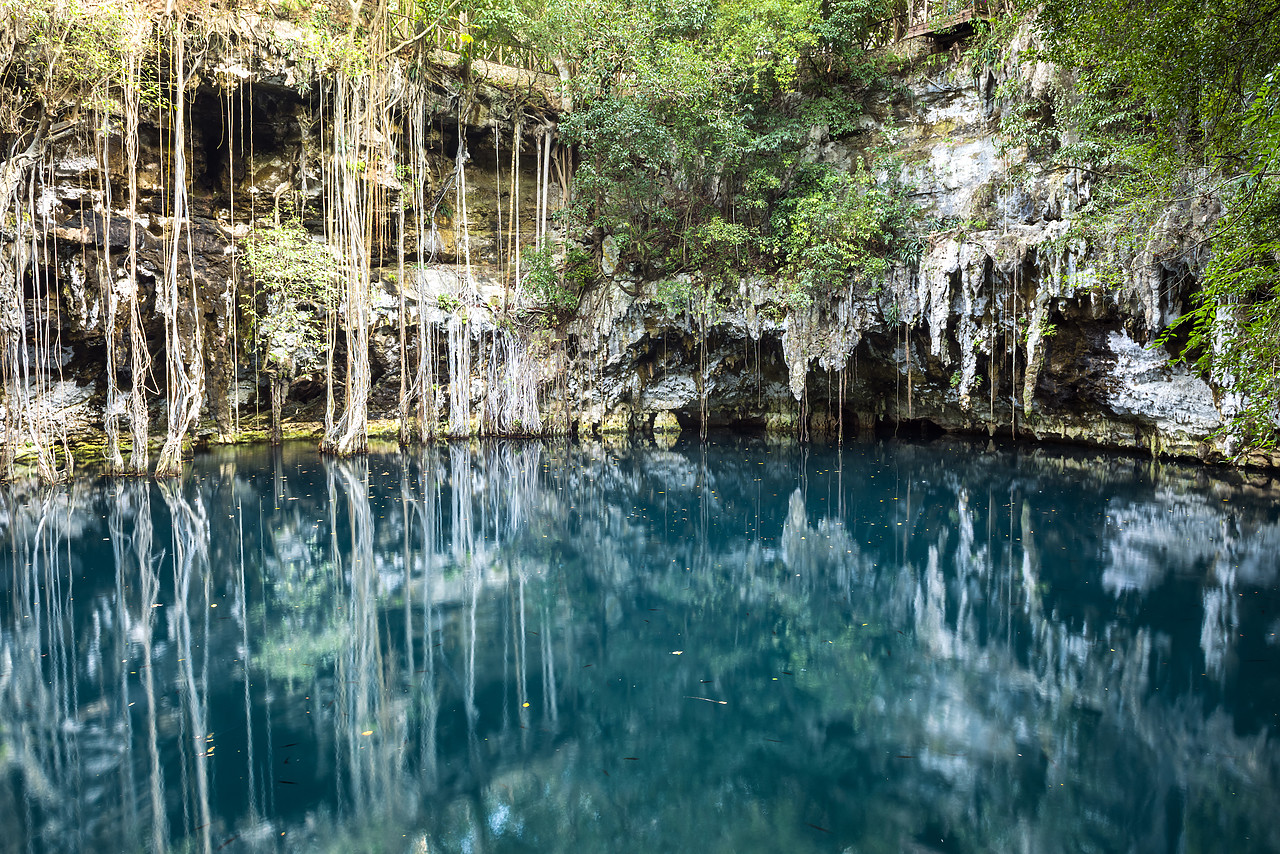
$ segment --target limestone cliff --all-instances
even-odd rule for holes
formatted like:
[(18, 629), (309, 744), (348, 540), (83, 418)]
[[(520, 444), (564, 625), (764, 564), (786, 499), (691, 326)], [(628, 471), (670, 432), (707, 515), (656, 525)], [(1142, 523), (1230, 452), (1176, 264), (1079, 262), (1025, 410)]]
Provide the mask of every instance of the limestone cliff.
[[(767, 277), (748, 279), (701, 328), (695, 318), (667, 315), (645, 283), (618, 276), (590, 298), (585, 316), (574, 325), (591, 368), (577, 374), (586, 420), (603, 425), (642, 428), (662, 413), (675, 412), (687, 427), (695, 423), (703, 390), (712, 422), (830, 430), (913, 429), (995, 433), (1214, 459), (1225, 450), (1208, 436), (1222, 424), (1225, 403), (1206, 381), (1176, 363), (1153, 340), (1185, 308), (1205, 259), (1198, 246), (1220, 210), (1209, 193), (1166, 210), (1147, 245), (1123, 258), (1123, 276), (1105, 274), (1116, 247), (1090, 245), (1072, 234), (1072, 224), (1092, 195), (1088, 173), (1044, 169), (1024, 150), (1004, 150), (998, 137), (998, 72), (952, 61), (905, 74), (900, 90), (878, 100), (861, 133), (836, 141), (817, 129), (810, 153), (815, 159), (847, 167), (873, 147), (891, 152), (927, 214), (939, 223), (914, 265), (897, 265), (878, 288), (833, 284), (830, 301), (799, 312), (780, 300)], [(1017, 53), (1000, 75), (1021, 75), (1032, 99), (1070, 82), (1055, 68), (1019, 60)]]
[[(1118, 249), (1084, 243), (1071, 228), (1091, 200), (1090, 173), (1044, 169), (1025, 149), (1004, 149), (997, 134), (1000, 82), (1018, 76), (1031, 100), (1070, 82), (1058, 69), (1020, 60), (1030, 38), (1025, 32), (1002, 69), (978, 69), (961, 57), (907, 64), (898, 83), (878, 96), (857, 132), (838, 138), (814, 127), (807, 156), (846, 170), (876, 149), (900, 174), (931, 223), (914, 262), (897, 264), (872, 287), (832, 281), (826, 295), (806, 306), (787, 301), (778, 285), (785, 269), (745, 275), (696, 306), (659, 298), (659, 288), (619, 259), (610, 235), (550, 233), (549, 245), (592, 252), (602, 271), (572, 317), (515, 319), (521, 289), (512, 248), (540, 228), (539, 186), (551, 211), (561, 205), (569, 179), (540, 157), (563, 108), (551, 79), (499, 67), (457, 67), (441, 52), (435, 80), (411, 85), (395, 66), (391, 85), (428, 95), (413, 103), (431, 130), (417, 192), (403, 171), (381, 169), (369, 177), (403, 209), (434, 199), (430, 235), (404, 234), (408, 243), (428, 247), (423, 263), (397, 264), (392, 218), (372, 224), (371, 417), (396, 416), (404, 355), (429, 346), (431, 419), (453, 434), (503, 427), (500, 433), (697, 430), (701, 424), (755, 427), (801, 434), (952, 431), (1052, 439), (1219, 461), (1235, 450), (1213, 434), (1231, 405), (1206, 380), (1171, 362), (1154, 337), (1184, 311), (1204, 262), (1199, 239), (1220, 212), (1212, 196), (1193, 197), (1165, 211), (1146, 245), (1124, 255), (1119, 277), (1106, 272)], [(317, 237), (326, 229), (321, 201), (329, 82), (292, 24), (240, 14), (209, 44), (189, 96), (193, 305), (182, 327), (198, 340), (207, 375), (204, 435), (232, 436), (249, 415), (268, 408), (264, 367), (246, 356), (244, 242), (253, 229), (293, 214)], [(25, 325), (56, 317), (55, 380), (39, 390), (43, 407), (68, 435), (100, 430), (105, 410), (123, 413), (122, 400), (108, 400), (103, 375), (107, 303), (140, 290), (153, 354), (161, 348), (156, 290), (162, 244), (174, 225), (163, 216), (166, 125), (154, 107), (141, 118), (136, 285), (119, 265), (130, 237), (119, 188), (127, 184), (118, 115), (75, 112), (32, 187), (37, 217), (4, 233), (9, 253), (26, 253), (28, 274), (54, 281), (55, 306), (25, 305)], [(314, 352), (291, 380), (286, 417), (319, 419), (325, 383)], [(465, 190), (449, 183), (461, 160), (468, 165)], [(410, 122), (409, 98), (401, 98), (395, 122)], [(148, 381), (120, 371), (119, 388)], [(23, 137), (11, 132), (5, 148), (16, 150)], [(21, 33), (8, 40), (10, 54), (21, 48)]]

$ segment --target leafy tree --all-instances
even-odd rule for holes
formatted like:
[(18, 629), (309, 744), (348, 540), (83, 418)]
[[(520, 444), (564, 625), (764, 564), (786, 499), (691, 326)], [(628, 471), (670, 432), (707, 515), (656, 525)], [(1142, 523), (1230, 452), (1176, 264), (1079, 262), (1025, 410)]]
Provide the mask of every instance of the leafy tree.
[(861, 166), (852, 173), (840, 172), (824, 167), (811, 167), (801, 188), (778, 204), (773, 228), (788, 264), (795, 272), (795, 299), (803, 304), (823, 290), (852, 281), (870, 287), (887, 272), (891, 259), (906, 262), (918, 260), (919, 251), (907, 237), (915, 211), (904, 186), (894, 178), (879, 183)]
[(523, 255), (525, 297), (535, 310), (543, 312), (549, 320), (574, 312), (578, 307), (582, 291), (593, 283), (595, 276), (594, 268), (589, 257), (579, 249), (569, 249), (558, 262), (549, 246), (539, 250), (525, 248)]
[(1095, 205), (1107, 214), (1102, 227), (1142, 235), (1163, 206), (1193, 194), (1208, 193), (1222, 199), (1226, 212), (1209, 238), (1211, 254), (1191, 310), (1163, 340), (1185, 334), (1189, 341), (1186, 355), (1241, 403), (1226, 430), (1240, 450), (1275, 445), (1280, 392), (1280, 273), (1276, 237), (1280, 219), (1280, 118), (1277, 114), (1276, 77), (1280, 64), (1280, 5), (1239, 0), (1153, 0), (1141, 4), (1127, 0), (1046, 0), (1038, 20), (1050, 60), (1076, 70), (1075, 86), (1055, 103), (1059, 119), (1077, 129), (1080, 137), (1055, 155), (1065, 165), (1083, 165), (1105, 176)]
[[(833, 136), (853, 132), (871, 74), (865, 65), (844, 88), (835, 81), (862, 49), (845, 43), (855, 29), (866, 37), (888, 5), (864, 0), (831, 3), (727, 0), (595, 0), (565, 8), (553, 2), (523, 12), (525, 23), (515, 28), (542, 42), (573, 70), (569, 83), (576, 107), (561, 126), (562, 138), (576, 146), (579, 156), (570, 215), (573, 225), (615, 236), (627, 257), (652, 279), (695, 270), (714, 276), (726, 272), (726, 263), (782, 262), (772, 233), (772, 206), (790, 192), (813, 126), (824, 126)], [(509, 27), (520, 15), (503, 17)], [(837, 41), (841, 60), (832, 60)]]

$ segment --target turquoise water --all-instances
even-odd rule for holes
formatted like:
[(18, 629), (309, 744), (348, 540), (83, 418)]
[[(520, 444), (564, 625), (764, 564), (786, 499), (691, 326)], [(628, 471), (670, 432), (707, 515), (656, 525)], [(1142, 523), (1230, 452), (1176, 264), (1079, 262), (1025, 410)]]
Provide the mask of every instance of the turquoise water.
[(0, 851), (665, 852), (1280, 851), (1280, 493), (1268, 478), (1071, 451), (992, 449), (945, 443), (814, 447), (725, 438), (706, 445), (460, 444), (349, 461), (321, 459), (305, 448), (199, 456), (181, 481), (106, 480), (0, 490)]

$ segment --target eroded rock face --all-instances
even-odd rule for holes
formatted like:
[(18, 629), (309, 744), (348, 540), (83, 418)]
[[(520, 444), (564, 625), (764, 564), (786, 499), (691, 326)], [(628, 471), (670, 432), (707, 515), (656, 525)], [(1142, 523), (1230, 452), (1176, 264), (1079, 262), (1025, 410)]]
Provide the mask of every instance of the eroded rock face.
[[(41, 284), (18, 281), (11, 269), (0, 305), (7, 339), (17, 340), (54, 306), (62, 355), (28, 354), (29, 371), (58, 377), (39, 384), (47, 401), (31, 405), (56, 435), (93, 435), (109, 412), (128, 428), (123, 396), (138, 382), (148, 383), (152, 422), (163, 425), (165, 319), (156, 293), (176, 253), (179, 296), (176, 325), (182, 361), (201, 359), (205, 380), (202, 434), (231, 435), (240, 412), (265, 410), (268, 385), (263, 353), (306, 364), (294, 381), (296, 414), (318, 418), (323, 404), (323, 352), (299, 339), (258, 342), (249, 313), (256, 292), (242, 259), (255, 230), (294, 217), (321, 242), (327, 225), (322, 196), (325, 172), (338, 156), (324, 106), (334, 83), (317, 69), (306, 29), (239, 10), (216, 22), (217, 37), (201, 44), (200, 64), (186, 93), (186, 172), (191, 214), (178, 221), (168, 216), (173, 186), (170, 115), (144, 103), (139, 117), (137, 169), (129, 169), (121, 110), (78, 110), (39, 153), (40, 161), (0, 161), (6, 180), (32, 175), (34, 204), (21, 228), (0, 227), (0, 250), (22, 261), (18, 274)], [(517, 110), (508, 91), (474, 80), (464, 84), (442, 67), (439, 79), (411, 87), (401, 67), (389, 68), (390, 96), (403, 116), (414, 110), (425, 116), (418, 188), (385, 156), (391, 142), (379, 137), (345, 142), (344, 156), (366, 156), (366, 177), (375, 192), (412, 206), (404, 220), (408, 273), (398, 268), (395, 216), (386, 213), (375, 225), (371, 255), (374, 326), (370, 337), (374, 417), (395, 414), (400, 378), (400, 323), (415, 331), (421, 317), (440, 369), (432, 384), (447, 384), (445, 330), (459, 313), (466, 315), (462, 337), (477, 357), (466, 362), (491, 374), (478, 384), (463, 377), (466, 423), (518, 422), (532, 433), (540, 430), (537, 410), (508, 404), (510, 386), (527, 384), (529, 348), (512, 344), (496, 322), (508, 295), (493, 283), (492, 267), (509, 248), (499, 231), (533, 234), (536, 172), (533, 137), (553, 125), (554, 109), (544, 80), (517, 76), (525, 94)], [(152, 375), (130, 376), (126, 305), (135, 298), (140, 305)], [(516, 127), (524, 127), (524, 159), (514, 187), (507, 171)], [(460, 224), (453, 180), (458, 164), (466, 163), (466, 225)], [(418, 234), (413, 204), (436, 212), (430, 233)], [(14, 37), (0, 48), (7, 58), (22, 49), (21, 36)], [(130, 171), (137, 187), (137, 207), (129, 213)], [(344, 355), (340, 337), (333, 355), (341, 373)], [(518, 364), (518, 370), (493, 367), (495, 357)], [(464, 288), (457, 284), (464, 266), (473, 274)], [(114, 355), (114, 392), (105, 373)], [(136, 254), (136, 277), (127, 262), (131, 248)], [(536, 406), (536, 387), (521, 393)], [(406, 346), (415, 359), (416, 340)]]

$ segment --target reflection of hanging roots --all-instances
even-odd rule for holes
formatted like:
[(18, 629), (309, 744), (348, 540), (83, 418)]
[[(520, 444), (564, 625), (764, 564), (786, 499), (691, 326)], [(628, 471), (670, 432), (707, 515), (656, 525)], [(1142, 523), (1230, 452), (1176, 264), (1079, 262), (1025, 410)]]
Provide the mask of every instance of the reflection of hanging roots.
[[(201, 646), (194, 642), (191, 613), (193, 603), (203, 615), (209, 608), (210, 580), (208, 557), (210, 529), (204, 504), (197, 493), (190, 503), (174, 479), (161, 482), (161, 493), (169, 510), (172, 523), (172, 557), (174, 592), (174, 609), (170, 616), (177, 626), (177, 640), (181, 653), (178, 670), (179, 697), (185, 712), (189, 735), (207, 733), (208, 708), (203, 689), (204, 678), (197, 680), (194, 667), (194, 650)], [(204, 846), (208, 850), (211, 819), (210, 790), (207, 757), (203, 750), (197, 750), (188, 760), (195, 773), (195, 790), (190, 792), (203, 834)], [(202, 586), (203, 598), (199, 597), (192, 590), (192, 581)], [(185, 744), (190, 745), (194, 740), (188, 737)]]

